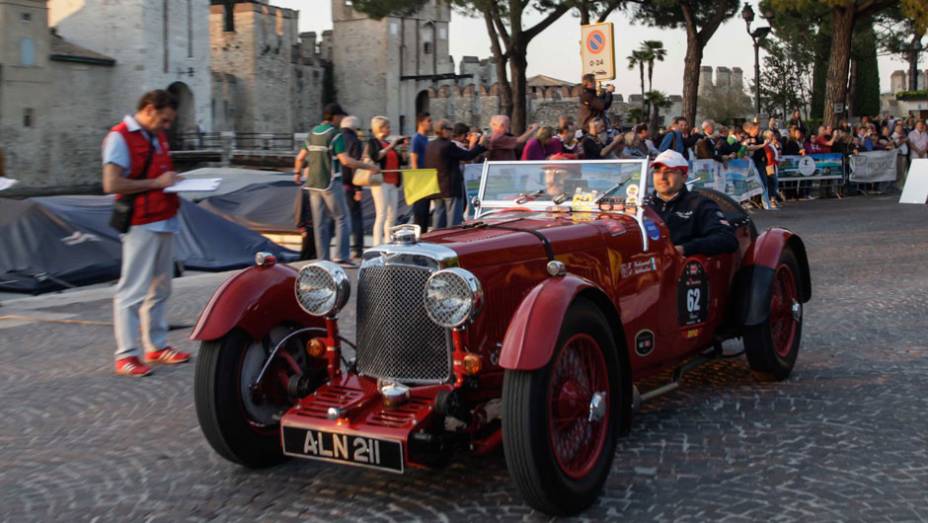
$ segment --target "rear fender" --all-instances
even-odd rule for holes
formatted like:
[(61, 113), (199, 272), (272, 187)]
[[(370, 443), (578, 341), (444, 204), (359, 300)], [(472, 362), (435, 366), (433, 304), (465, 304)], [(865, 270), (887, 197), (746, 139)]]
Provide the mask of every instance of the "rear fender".
[(236, 273), (219, 287), (201, 313), (191, 336), (192, 340), (208, 341), (220, 338), (236, 327), (241, 328), (254, 339), (261, 339), (275, 326), (283, 323), (324, 327), (323, 319), (310, 316), (298, 306), (294, 286), (298, 271), (286, 265), (275, 264), (267, 267), (253, 266)]
[(750, 250), (746, 253), (736, 281), (737, 297), (736, 303), (738, 308), (740, 324), (746, 326), (758, 325), (768, 320), (769, 312), (771, 283), (782, 252), (787, 249), (792, 251), (799, 266), (799, 298), (801, 303), (809, 302), (811, 295), (811, 276), (805, 247), (799, 236), (785, 229), (772, 227), (759, 236)]
[(549, 278), (532, 289), (519, 306), (513, 316), (504, 337), (499, 363), (502, 368), (513, 370), (534, 370), (545, 366), (551, 359), (564, 317), (569, 307), (578, 296), (582, 295), (597, 304), (603, 312), (613, 329), (613, 337), (616, 342), (619, 354), (625, 364), (624, 368), (628, 368), (627, 353), (623, 350), (624, 340), (620, 327), (619, 316), (612, 302), (603, 291), (590, 281), (575, 275), (567, 275), (563, 277)]

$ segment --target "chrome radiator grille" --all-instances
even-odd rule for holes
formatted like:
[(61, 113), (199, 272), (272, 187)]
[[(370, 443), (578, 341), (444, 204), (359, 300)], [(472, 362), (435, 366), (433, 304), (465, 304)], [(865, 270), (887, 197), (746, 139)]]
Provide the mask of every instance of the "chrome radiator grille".
[(425, 283), (433, 271), (426, 267), (401, 264), (375, 264), (362, 267), (358, 278), (357, 311), (357, 369), (363, 375), (409, 383), (443, 383), (450, 380), (452, 369), (450, 332), (430, 321), (424, 309), (423, 298)]

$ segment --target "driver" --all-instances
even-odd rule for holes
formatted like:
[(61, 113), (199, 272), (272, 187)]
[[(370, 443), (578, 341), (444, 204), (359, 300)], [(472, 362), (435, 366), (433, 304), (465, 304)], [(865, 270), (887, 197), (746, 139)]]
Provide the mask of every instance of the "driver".
[(689, 191), (685, 184), (688, 171), (688, 162), (679, 152), (668, 150), (658, 155), (652, 163), (653, 175), (654, 193), (647, 206), (655, 211), (666, 224), (670, 232), (671, 240), (679, 254), (686, 256), (699, 254), (712, 255), (733, 252), (738, 249), (738, 242), (731, 228), (717, 204), (713, 201), (697, 193)]
[(559, 196), (565, 193), (566, 189), (565, 183), (568, 178), (574, 178), (579, 179), (581, 175), (574, 164), (548, 164), (543, 167), (545, 189), (545, 193), (552, 198)]

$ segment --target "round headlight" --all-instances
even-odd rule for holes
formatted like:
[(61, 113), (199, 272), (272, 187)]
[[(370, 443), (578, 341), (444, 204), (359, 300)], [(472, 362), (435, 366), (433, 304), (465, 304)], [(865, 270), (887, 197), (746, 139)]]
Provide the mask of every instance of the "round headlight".
[(297, 278), (295, 291), (299, 305), (308, 313), (315, 316), (325, 316), (336, 313), (345, 305), (350, 295), (350, 283), (348, 277), (342, 268), (336, 264), (328, 261), (316, 261), (302, 267)]
[(451, 268), (436, 272), (427, 280), (425, 291), (425, 310), (432, 321), (441, 326), (448, 328), (458, 327), (474, 317), (479, 311), (483, 298), (482, 289), (478, 280), (471, 272), (458, 268)]

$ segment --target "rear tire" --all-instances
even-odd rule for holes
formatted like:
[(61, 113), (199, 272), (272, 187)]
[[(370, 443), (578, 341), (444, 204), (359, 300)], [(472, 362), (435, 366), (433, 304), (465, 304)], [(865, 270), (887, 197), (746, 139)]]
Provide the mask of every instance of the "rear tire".
[(767, 320), (758, 325), (745, 327), (744, 336), (744, 346), (749, 365), (754, 372), (756, 378), (761, 381), (782, 381), (789, 377), (797, 358), (801, 339), (802, 325), (801, 282), (798, 262), (792, 251), (787, 249), (782, 252), (770, 284), (769, 294), (770, 298)]
[(504, 377), (502, 430), (505, 456), (509, 472), (528, 505), (547, 514), (566, 516), (576, 514), (590, 506), (598, 497), (611, 468), (622, 416), (627, 416), (628, 410), (621, 407), (626, 398), (620, 398), (622, 374), (615, 342), (610, 328), (603, 314), (593, 303), (581, 298), (570, 307), (564, 320), (551, 360), (546, 366), (534, 371), (507, 370)]
[(269, 467), (285, 460), (281, 447), (279, 417), (290, 405), (277, 394), (276, 401), (267, 400), (257, 403), (249, 396), (250, 392), (242, 383), (252, 381), (266, 358), (269, 340), (254, 340), (241, 330), (235, 329), (219, 339), (202, 343), (198, 354), (194, 387), (196, 411), (200, 426), (207, 440), (216, 452), (229, 461), (252, 468)]

